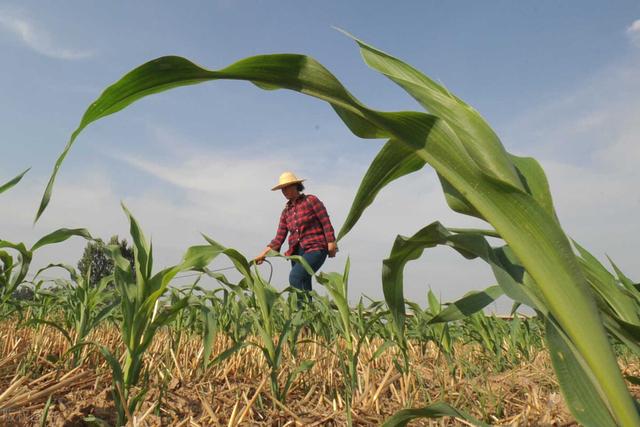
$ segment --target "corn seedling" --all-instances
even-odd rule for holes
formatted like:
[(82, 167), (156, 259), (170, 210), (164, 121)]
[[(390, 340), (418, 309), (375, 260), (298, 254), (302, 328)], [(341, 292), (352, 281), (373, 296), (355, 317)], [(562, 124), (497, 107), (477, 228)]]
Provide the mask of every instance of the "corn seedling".
[(80, 344), (84, 343), (90, 332), (110, 316), (120, 302), (109, 288), (113, 280), (113, 276), (107, 276), (100, 280), (95, 286), (91, 286), (90, 271), (84, 276), (79, 275), (73, 267), (62, 264), (52, 264), (36, 272), (36, 278), (43, 272), (55, 267), (65, 269), (69, 274), (71, 280), (56, 280), (56, 287), (39, 293), (49, 297), (44, 304), (49, 306), (52, 302), (62, 309), (64, 316), (63, 321), (48, 320), (43, 316), (31, 318), (32, 322), (49, 325), (62, 333), (73, 349), (73, 366), (79, 366), (82, 350)]

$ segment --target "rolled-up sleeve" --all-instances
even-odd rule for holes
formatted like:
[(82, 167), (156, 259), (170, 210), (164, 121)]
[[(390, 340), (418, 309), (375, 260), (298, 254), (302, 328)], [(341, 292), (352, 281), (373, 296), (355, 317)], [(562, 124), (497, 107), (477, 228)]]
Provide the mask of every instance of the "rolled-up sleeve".
[(281, 214), (276, 234), (275, 238), (267, 245), (274, 250), (279, 252), (281, 247), (284, 242), (287, 235), (288, 231), (286, 223), (286, 210), (283, 210), (282, 214)]
[(313, 210), (322, 227), (325, 238), (328, 243), (336, 241), (333, 228), (327, 211), (324, 205), (317, 197), (309, 196), (309, 200)]

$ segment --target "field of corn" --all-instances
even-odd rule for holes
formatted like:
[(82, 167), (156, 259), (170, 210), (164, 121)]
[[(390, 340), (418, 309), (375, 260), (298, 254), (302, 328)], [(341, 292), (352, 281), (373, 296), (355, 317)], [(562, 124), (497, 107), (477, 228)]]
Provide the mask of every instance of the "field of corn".
[[(88, 230), (59, 228), (30, 246), (0, 239), (0, 425), (381, 425), (542, 425), (639, 426), (640, 285), (630, 279), (610, 260), (611, 270), (565, 234), (556, 215), (544, 171), (534, 159), (511, 155), (477, 111), (415, 68), (356, 39), (366, 64), (395, 82), (428, 111), (382, 112), (363, 105), (323, 66), (308, 56), (288, 54), (249, 57), (217, 71), (207, 70), (180, 56), (162, 57), (141, 65), (107, 88), (89, 107), (56, 163), (35, 220), (43, 214), (51, 198), (57, 173), (83, 128), (151, 94), (180, 86), (228, 79), (249, 81), (262, 89), (290, 89), (328, 102), (356, 137), (388, 139), (366, 172), (338, 238), (348, 233), (382, 189), (392, 181), (429, 165), (437, 171), (447, 203), (454, 211), (486, 221), (486, 229), (448, 228), (436, 221), (407, 237), (398, 235), (380, 269), (385, 301), (375, 301), (348, 294), (349, 260), (341, 272), (321, 272), (314, 277), (319, 294), (305, 295), (275, 283), (246, 256), (204, 235), (204, 244), (187, 248), (181, 261), (171, 266), (154, 266), (152, 248), (132, 213), (122, 206), (130, 225), (133, 262), (126, 258), (118, 245), (108, 246), (114, 271), (96, 284), (69, 265), (53, 264), (35, 272), (31, 267), (33, 253), (43, 246), (64, 244), (69, 237), (95, 240)], [(453, 302), (440, 302), (430, 290), (423, 301), (405, 301), (403, 273), (406, 264), (435, 246), (447, 246), (466, 258), (483, 260), (494, 274), (497, 284)], [(482, 310), (503, 294), (514, 301), (510, 318), (487, 316)], [(233, 264), (235, 271), (222, 273), (210, 266), (220, 260)], [(16, 186), (26, 171), (0, 187), (0, 193)], [(191, 278), (189, 286), (175, 286), (175, 278)], [(30, 298), (16, 297), (28, 291)]]

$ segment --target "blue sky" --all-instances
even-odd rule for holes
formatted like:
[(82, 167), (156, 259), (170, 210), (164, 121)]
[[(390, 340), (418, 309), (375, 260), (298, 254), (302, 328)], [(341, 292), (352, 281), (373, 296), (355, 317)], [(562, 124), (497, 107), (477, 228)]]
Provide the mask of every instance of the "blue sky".
[[(90, 127), (81, 136), (62, 169), (50, 207), (36, 227), (30, 225), (53, 162), (88, 105), (109, 85), (135, 66), (161, 55), (178, 54), (209, 68), (220, 68), (244, 57), (263, 53), (290, 52), (310, 54), (330, 69), (359, 98), (372, 107), (385, 110), (419, 109), (418, 105), (401, 90), (364, 65), (353, 42), (332, 28), (340, 27), (419, 68), (478, 109), (494, 127), (509, 151), (538, 158), (548, 172), (559, 215), (566, 231), (601, 257), (609, 253), (632, 278), (640, 276), (637, 264), (640, 196), (638, 188), (640, 89), (640, 2), (537, 1), (533, 2), (373, 2), (227, 1), (187, 2), (53, 2), (5, 1), (0, 4), (0, 50), (4, 59), (0, 71), (0, 137), (4, 155), (0, 157), (0, 176), (4, 181), (29, 165), (33, 168), (18, 188), (3, 196), (1, 234), (9, 239), (32, 241), (52, 228), (86, 226), (97, 236), (126, 235), (126, 223), (118, 202), (125, 201), (154, 240), (160, 264), (176, 263), (185, 247), (200, 242), (199, 231), (250, 255), (258, 253), (273, 236), (283, 198), (268, 190), (282, 170), (291, 169), (308, 179), (308, 190), (325, 201), (337, 229), (342, 223), (361, 177), (383, 141), (359, 140), (349, 133), (326, 104), (288, 91), (265, 92), (243, 82), (219, 82), (183, 88), (146, 99)], [(390, 185), (342, 244), (340, 256), (326, 264), (325, 270), (340, 270), (349, 254), (353, 260), (352, 293), (380, 297), (380, 265), (397, 233), (409, 235), (436, 219), (453, 226), (478, 224), (448, 211), (433, 173), (426, 170)], [(407, 267), (407, 296), (422, 302), (429, 286), (447, 300), (494, 283), (490, 273), (481, 263), (462, 261), (442, 248)], [(83, 244), (74, 242), (40, 253), (37, 263), (61, 260), (74, 263)], [(276, 263), (276, 280), (284, 284), (288, 267)]]

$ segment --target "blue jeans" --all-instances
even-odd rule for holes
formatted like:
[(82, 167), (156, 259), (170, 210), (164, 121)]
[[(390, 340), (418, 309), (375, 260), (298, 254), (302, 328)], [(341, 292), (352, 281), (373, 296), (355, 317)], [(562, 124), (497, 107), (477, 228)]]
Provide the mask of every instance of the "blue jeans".
[[(290, 285), (299, 290), (311, 291), (312, 289), (311, 277), (300, 263), (292, 260), (292, 268), (289, 277)], [(293, 254), (302, 256), (315, 272), (321, 267), (327, 258), (328, 252), (325, 250), (314, 251), (305, 253), (303, 248), (299, 246)]]

